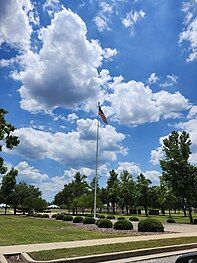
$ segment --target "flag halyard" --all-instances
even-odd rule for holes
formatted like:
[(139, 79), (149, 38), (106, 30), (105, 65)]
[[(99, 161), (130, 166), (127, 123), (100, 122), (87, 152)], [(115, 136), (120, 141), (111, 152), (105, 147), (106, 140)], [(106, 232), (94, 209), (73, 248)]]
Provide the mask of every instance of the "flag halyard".
[(98, 114), (102, 119), (104, 123), (108, 124), (107, 118), (103, 112), (100, 106), (99, 105), (99, 109)]

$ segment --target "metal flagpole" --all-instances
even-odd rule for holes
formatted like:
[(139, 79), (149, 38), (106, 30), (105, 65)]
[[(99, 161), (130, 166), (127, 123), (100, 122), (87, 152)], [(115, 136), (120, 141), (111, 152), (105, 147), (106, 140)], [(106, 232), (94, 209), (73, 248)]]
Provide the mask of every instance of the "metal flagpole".
[[(96, 218), (96, 201), (97, 189), (98, 173), (98, 149), (99, 133), (99, 113), (98, 115), (97, 130), (97, 134), (96, 149), (96, 160), (95, 175), (95, 185), (94, 200), (94, 218)], [(98, 112), (99, 110), (100, 102), (98, 102)]]

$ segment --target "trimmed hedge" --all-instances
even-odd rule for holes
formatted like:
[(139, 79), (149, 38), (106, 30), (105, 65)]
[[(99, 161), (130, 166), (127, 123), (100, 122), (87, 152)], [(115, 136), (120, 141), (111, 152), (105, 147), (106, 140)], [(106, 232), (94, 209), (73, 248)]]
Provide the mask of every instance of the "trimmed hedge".
[(114, 223), (114, 229), (119, 230), (129, 230), (133, 229), (133, 224), (127, 220), (123, 219), (121, 220), (120, 220)]
[(33, 217), (40, 217), (41, 219), (42, 214), (38, 213), (33, 215), (35, 216)]
[(125, 217), (121, 217), (123, 216), (119, 217), (118, 216), (117, 220), (125, 220)]
[(85, 217), (82, 222), (84, 223), (82, 224), (95, 224), (95, 219), (92, 217)]
[(26, 215), (26, 216), (30, 217), (34, 217), (35, 214), (32, 212), (31, 212)]
[(101, 228), (112, 228), (113, 227), (113, 223), (108, 219), (100, 219), (97, 223), (98, 227)]
[(81, 216), (75, 216), (73, 219), (73, 223), (81, 223), (83, 221), (83, 217)]
[(151, 209), (150, 211), (149, 209), (149, 215), (159, 215), (159, 210), (155, 209)]
[(47, 214), (43, 214), (42, 213), (41, 218), (49, 218), (49, 215)]
[(155, 219), (150, 218), (146, 218), (148, 219), (141, 220), (138, 225), (138, 231), (143, 232), (164, 232), (164, 227), (160, 221)]
[(56, 220), (63, 220), (64, 216), (64, 214), (57, 214), (56, 216)]
[(73, 221), (73, 216), (69, 215), (65, 215), (63, 218), (63, 221)]
[(194, 219), (193, 220), (193, 224), (197, 224), (197, 218), (196, 218)]
[(97, 217), (101, 219), (105, 219), (105, 216), (101, 214), (102, 215), (97, 215)]
[(109, 215), (105, 218), (110, 219), (115, 219), (115, 216), (113, 215)]
[(167, 221), (167, 223), (176, 223), (175, 219), (171, 218), (168, 218)]
[(137, 217), (130, 217), (129, 220), (132, 221), (139, 221), (139, 218)]
[(50, 217), (52, 218), (56, 218), (57, 214), (54, 214)]
[(86, 217), (94, 217), (94, 215), (92, 214), (86, 214)]

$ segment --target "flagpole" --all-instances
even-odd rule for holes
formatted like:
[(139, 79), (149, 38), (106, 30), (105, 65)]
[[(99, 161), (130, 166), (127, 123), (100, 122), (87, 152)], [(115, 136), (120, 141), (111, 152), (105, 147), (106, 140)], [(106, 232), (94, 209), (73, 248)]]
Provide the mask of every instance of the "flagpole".
[[(97, 133), (96, 148), (96, 160), (95, 175), (95, 187), (94, 191), (95, 189), (94, 196), (94, 218), (96, 218), (96, 205), (97, 189), (98, 173), (98, 150), (99, 134), (99, 115), (98, 113), (97, 121)], [(100, 101), (99, 103), (98, 101), (98, 112), (99, 112)]]

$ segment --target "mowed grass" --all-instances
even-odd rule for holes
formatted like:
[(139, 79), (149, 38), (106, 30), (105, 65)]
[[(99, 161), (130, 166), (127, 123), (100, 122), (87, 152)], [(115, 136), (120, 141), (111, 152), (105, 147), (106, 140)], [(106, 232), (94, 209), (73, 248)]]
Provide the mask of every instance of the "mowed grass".
[(35, 260), (50, 260), (63, 258), (67, 258), (92, 255), (108, 253), (125, 251), (129, 251), (137, 249), (149, 248), (166, 246), (183, 244), (192, 243), (197, 243), (197, 237), (184, 237), (186, 238), (163, 239), (146, 241), (142, 241), (123, 243), (104, 245), (95, 246), (83, 247), (76, 248), (64, 249), (49, 250), (29, 253), (30, 256)]
[[(171, 217), (175, 219), (176, 223), (183, 224), (188, 224), (190, 223), (188, 215), (186, 218), (182, 213), (171, 213)], [(167, 213), (165, 216), (161, 215), (149, 215), (148, 218), (152, 218), (157, 219), (163, 223), (167, 223), (167, 218), (168, 220), (169, 216)], [(135, 215), (137, 214), (132, 215), (128, 215), (116, 214), (115, 216), (116, 218), (124, 216), (122, 217), (124, 217), (129, 220), (129, 218), (135, 216), (133, 217), (137, 217), (141, 220), (147, 218), (144, 214), (140, 215)], [(193, 218), (197, 218), (197, 213), (193, 213)], [(109, 214), (102, 213), (106, 216)]]
[[(66, 222), (52, 219), (45, 219), (22, 216), (0, 215), (0, 246), (5, 245), (9, 245), (41, 243), (59, 242), (79, 240), (93, 239), (114, 237), (114, 235), (99, 232), (95, 232), (82, 229), (78, 229)], [(115, 236), (121, 236), (120, 234)]]

